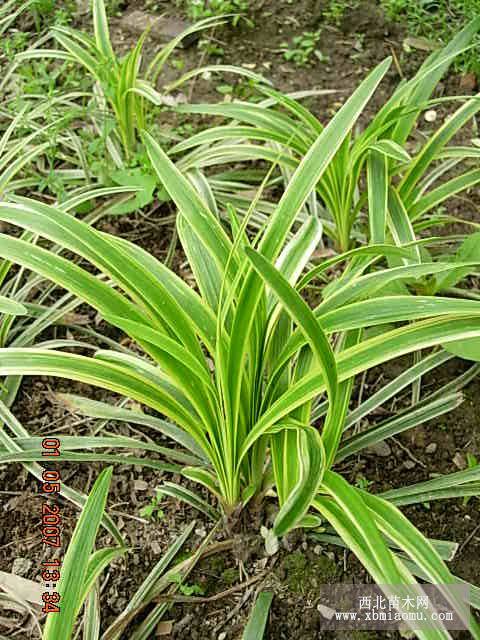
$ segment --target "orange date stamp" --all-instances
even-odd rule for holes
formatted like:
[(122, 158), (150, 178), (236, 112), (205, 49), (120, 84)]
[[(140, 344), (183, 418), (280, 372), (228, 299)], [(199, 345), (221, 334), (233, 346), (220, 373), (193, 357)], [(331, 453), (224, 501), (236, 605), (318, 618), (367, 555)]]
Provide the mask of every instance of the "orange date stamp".
[[(61, 479), (59, 471), (53, 470), (43, 470), (41, 492), (45, 494), (49, 501), (42, 504), (42, 543), (48, 547), (61, 548), (61, 535), (62, 521), (58, 500)], [(42, 612), (47, 613), (58, 613), (60, 609), (60, 595), (56, 589), (61, 576), (60, 569), (60, 560), (54, 559), (43, 562), (41, 574), (46, 591), (42, 595), (43, 604)], [(56, 438), (45, 438), (42, 442), (42, 456), (46, 458), (54, 458), (60, 456), (60, 440)]]

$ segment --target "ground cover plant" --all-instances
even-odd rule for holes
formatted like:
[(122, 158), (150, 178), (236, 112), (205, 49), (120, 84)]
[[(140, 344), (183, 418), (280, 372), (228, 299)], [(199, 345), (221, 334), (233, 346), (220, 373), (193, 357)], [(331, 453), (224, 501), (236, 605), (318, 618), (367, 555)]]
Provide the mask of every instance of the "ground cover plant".
[[(478, 182), (476, 144), (449, 144), (477, 114), (478, 100), (463, 98), (451, 117), (416, 148), (407, 144), (427, 109), (441, 103), (430, 96), (450, 64), (471, 42), (480, 26), (478, 18), (465, 27), (448, 46), (429, 57), (412, 80), (403, 82), (372, 118), (364, 116), (393, 65), (390, 57), (373, 68), (325, 123), (303, 107), (298, 97), (261, 86), (262, 101), (181, 107), (183, 112), (231, 116), (233, 123), (207, 129), (168, 150), (158, 136), (152, 119), (126, 116), (123, 124), (134, 129), (133, 155), (141, 148), (145, 165), (174, 211), (174, 238), (181, 243), (182, 276), (142, 247), (100, 227), (109, 212), (118, 213), (118, 203), (141, 185), (102, 188), (85, 182), (77, 173), (75, 192), (64, 188), (61, 198), (43, 197), (29, 168), (47, 148), (42, 145), (44, 107), (32, 117), (27, 105), (3, 134), (3, 185), (0, 206), (0, 421), (0, 464), (20, 464), (35, 477), (43, 477), (42, 437), (15, 417), (15, 402), (25, 376), (47, 376), (104, 389), (122, 398), (119, 405), (70, 392), (55, 397), (77, 414), (100, 421), (87, 436), (52, 425), (48, 432), (61, 438), (60, 464), (114, 465), (101, 473), (89, 496), (63, 482), (60, 495), (83, 509), (64, 560), (60, 592), (65, 606), (59, 615), (48, 614), (43, 638), (70, 638), (77, 632), (88, 638), (146, 640), (157, 630), (172, 627), (166, 617), (174, 603), (199, 604), (204, 590), (189, 578), (201, 559), (227, 548), (244, 535), (246, 521), (262, 539), (266, 556), (278, 557), (296, 534), (351, 550), (378, 584), (408, 584), (417, 580), (450, 585), (460, 581), (447, 566), (459, 545), (422, 533), (401, 511), (410, 505), (425, 506), (442, 499), (474, 500), (480, 493), (480, 466), (472, 453), (464, 469), (384, 490), (360, 475), (353, 479), (347, 465), (372, 448), (465, 405), (463, 391), (480, 373), (480, 295), (475, 287), (480, 261), (480, 233), (434, 234), (459, 219), (438, 208)], [(198, 513), (211, 531), (182, 560), (176, 555), (194, 534), (195, 522), (186, 523), (117, 618), (104, 618), (101, 596), (103, 570), (130, 554), (120, 526), (105, 508), (110, 481), (127, 468), (148, 469), (162, 478), (155, 500), (143, 513), (155, 528), (164, 516), (162, 501), (170, 498)], [(243, 638), (263, 638), (272, 601), (272, 589), (268, 582), (260, 586), (250, 622), (242, 627)], [(432, 391), (422, 383), (427, 375), (437, 376), (457, 355), (465, 361), (463, 373)], [(390, 382), (380, 379), (374, 392), (363, 398), (365, 378), (400, 360), (407, 365)], [(110, 48), (104, 3), (93, 2), (97, 37), (88, 46)], [(93, 551), (101, 526), (118, 545)], [(420, 638), (450, 638), (446, 629), (417, 631)], [(480, 588), (469, 584), (469, 605), (480, 609)], [(32, 132), (16, 141), (14, 136), (25, 115)], [(464, 603), (453, 593), (444, 592), (452, 608), (464, 612)], [(135, 428), (129, 436), (106, 428), (113, 422)], [(65, 129), (60, 132), (64, 154), (75, 148)], [(128, 156), (120, 117), (115, 135)], [(378, 410), (388, 402), (397, 407), (383, 419)], [(470, 636), (480, 637), (479, 625), (470, 617)], [(139, 197), (133, 208), (147, 208), (153, 200)]]
[(197, 21), (205, 18), (219, 16), (226, 16), (230, 17), (233, 26), (238, 25), (242, 20), (251, 25), (251, 23), (247, 16), (249, 8), (249, 0), (185, 0), (187, 14), (192, 20)]
[(162, 105), (162, 96), (155, 89), (156, 82), (168, 58), (182, 39), (197, 30), (219, 24), (216, 19), (204, 21), (181, 34), (157, 53), (143, 76), (140, 73), (142, 53), (147, 32), (141, 37), (133, 50), (123, 58), (119, 58), (114, 52), (111, 43), (104, 0), (96, 0), (93, 4), (94, 40), (79, 31), (67, 27), (55, 26), (52, 31), (53, 38), (63, 48), (59, 49), (34, 49), (21, 55), (20, 60), (42, 57), (47, 57), (74, 62), (83, 66), (102, 92), (99, 98), (99, 111), (102, 112), (102, 102), (106, 102), (114, 115), (116, 127), (117, 139), (121, 144), (128, 163), (136, 152), (138, 143), (138, 131), (145, 127), (147, 122), (147, 107), (152, 104)]
[[(102, 0), (92, 2), (93, 37), (82, 31), (56, 21), (47, 33), (33, 46), (14, 55), (6, 78), (20, 76), (24, 90), (32, 95), (15, 95), (7, 103), (4, 114), (12, 119), (11, 131), (20, 125), (31, 135), (21, 137), (25, 144), (38, 137), (42, 142), (32, 149), (31, 158), (45, 154), (49, 171), (41, 180), (60, 199), (66, 197), (66, 189), (80, 188), (94, 179), (101, 185), (131, 186), (138, 193), (131, 203), (117, 206), (117, 213), (122, 215), (152, 203), (156, 190), (161, 196), (161, 185), (157, 184), (140, 141), (139, 130), (153, 126), (154, 118), (164, 106), (175, 100), (171, 92), (202, 73), (234, 73), (258, 81), (261, 77), (247, 69), (230, 65), (207, 65), (189, 70), (166, 88), (157, 88), (169, 60), (183, 40), (205, 30), (217, 27), (225, 22), (225, 18), (215, 12), (185, 29), (157, 51), (149, 61), (144, 61), (144, 48), (150, 32), (147, 28), (127, 55), (118, 55), (112, 47), (105, 4)], [(89, 121), (90, 126), (86, 128), (72, 127), (78, 120)], [(31, 180), (31, 186), (39, 186), (38, 174)], [(46, 47), (50, 38), (55, 42), (55, 47)], [(23, 116), (17, 115), (19, 104), (24, 111)], [(29, 156), (21, 157), (23, 165), (30, 160)], [(62, 82), (51, 82), (57, 76), (62, 77)], [(29, 83), (22, 77), (31, 73)], [(51, 60), (63, 63), (52, 67)], [(44, 93), (51, 93), (47, 100)], [(83, 67), (84, 75), (78, 73)]]
[[(330, 295), (312, 312), (293, 287), (320, 238), (321, 223), (312, 215), (283, 248), (285, 241), (299, 211), (388, 68), (388, 60), (371, 73), (318, 138), (295, 173), (275, 212), (252, 248), (232, 209), (231, 240), (217, 219), (148, 134), (145, 138), (151, 161), (179, 209), (178, 231), (201, 293), (195, 293), (158, 262), (128, 242), (112, 239), (52, 207), (20, 197), (0, 207), (0, 219), (23, 227), (81, 255), (124, 291), (123, 295), (101, 280), (57, 255), (14, 238), (1, 237), (1, 256), (55, 281), (95, 307), (109, 321), (129, 334), (154, 362), (118, 350), (98, 351), (93, 358), (47, 349), (2, 349), (0, 371), (5, 375), (41, 374), (69, 377), (120, 392), (158, 410), (176, 423), (163, 428), (187, 449), (192, 463), (180, 473), (205, 485), (217, 498), (230, 527), (239, 511), (273, 482), (281, 505), (272, 530), (266, 534), (268, 546), (297, 526), (319, 524), (307, 514), (313, 504), (354, 550), (378, 582), (401, 583), (412, 579), (406, 567), (392, 554), (379, 531), (384, 531), (431, 580), (454, 581), (434, 547), (390, 504), (356, 490), (331, 469), (339, 448), (354, 376), (386, 360), (422, 348), (480, 337), (479, 302), (436, 297), (368, 295), (390, 280), (469, 267), (468, 263), (453, 264), (439, 262), (391, 268), (367, 275), (358, 272), (350, 282), (332, 287)], [(327, 411), (320, 430), (311, 424), (312, 401), (326, 391)], [(412, 323), (362, 340), (361, 329), (407, 319)], [(408, 256), (410, 250), (371, 244), (364, 253)], [(202, 349), (209, 353), (213, 363), (212, 373)], [(266, 466), (268, 448), (272, 456), (272, 471)], [(168, 485), (173, 494), (182, 497), (182, 489)], [(335, 351), (327, 336), (337, 335)], [(33, 448), (31, 459), (42, 455)], [(190, 316), (184, 309), (196, 309)]]
[[(479, 12), (480, 8), (477, 0), (455, 0), (451, 2), (446, 2), (442, 0), (438, 2), (430, 2), (410, 3), (403, 0), (383, 0), (382, 5), (388, 16), (395, 20), (405, 21), (411, 34), (428, 38), (434, 42), (439, 41), (445, 43), (449, 39), (451, 31)], [(472, 51), (468, 51), (459, 58), (456, 64), (464, 73), (471, 72), (478, 74), (478, 56)]]
[[(446, 146), (464, 125), (470, 121), (480, 107), (478, 98), (474, 97), (462, 104), (447, 122), (426, 140), (421, 151), (412, 158), (405, 149), (405, 143), (423, 114), (438, 101), (430, 99), (436, 86), (454, 59), (468, 46), (480, 27), (480, 21), (477, 17), (443, 49), (432, 54), (410, 81), (401, 84), (364, 130), (356, 135), (349, 135), (317, 185), (318, 208), (328, 234), (332, 237), (340, 251), (347, 251), (355, 241), (356, 223), (363, 209), (367, 207), (368, 229), (365, 234), (376, 242), (383, 242), (388, 228), (393, 237), (403, 241), (415, 239), (414, 232), (443, 222), (437, 210), (444, 201), (479, 182), (480, 174), (476, 166), (445, 181), (453, 167), (478, 160), (479, 152), (478, 146)], [(231, 124), (209, 129), (194, 136), (173, 148), (172, 153), (200, 147), (190, 155), (201, 163), (222, 162), (222, 153), (233, 155), (238, 159), (257, 157), (272, 158), (272, 145), (280, 145), (286, 149), (278, 158), (287, 173), (297, 166), (323, 128), (322, 123), (298, 102), (267, 87), (263, 92), (271, 99), (265, 104), (254, 105), (239, 101), (226, 105), (186, 105), (179, 108), (182, 112), (229, 116), (235, 120)], [(366, 167), (366, 189), (362, 184)], [(267, 140), (266, 145), (251, 144)], [(189, 163), (188, 155), (182, 162)], [(266, 117), (265, 106), (270, 110)], [(451, 221), (446, 215), (443, 221)]]
[[(406, 50), (417, 47), (426, 51), (435, 49), (438, 44), (445, 45), (451, 38), (452, 32), (459, 30), (467, 22), (480, 11), (478, 0), (422, 0), (418, 2), (411, 2), (407, 0), (381, 0), (377, 3), (387, 18), (405, 28), (406, 36), (402, 44)], [(328, 24), (339, 26), (346, 21), (350, 10), (362, 10), (362, 4), (361, 0), (328, 0), (322, 8), (322, 20)], [(479, 69), (478, 62), (478, 56), (474, 50), (467, 50), (461, 54), (455, 62), (455, 68), (463, 74), (473, 74), (478, 76)]]

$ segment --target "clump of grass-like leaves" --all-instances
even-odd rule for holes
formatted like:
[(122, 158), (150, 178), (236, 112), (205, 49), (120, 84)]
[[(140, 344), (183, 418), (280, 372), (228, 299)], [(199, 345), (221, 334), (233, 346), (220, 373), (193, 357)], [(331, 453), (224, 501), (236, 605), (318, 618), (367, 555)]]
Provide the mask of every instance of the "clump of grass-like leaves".
[[(47, 49), (33, 48), (17, 56), (18, 61), (39, 58), (63, 60), (81, 65), (96, 86), (95, 95), (99, 113), (103, 115), (109, 108), (115, 124), (114, 135), (110, 142), (110, 150), (117, 164), (121, 164), (121, 151), (114, 148), (119, 141), (126, 161), (130, 163), (138, 151), (139, 141), (139, 132), (149, 124), (151, 120), (149, 116), (154, 106), (163, 106), (166, 102), (164, 94), (158, 91), (156, 87), (165, 65), (177, 46), (186, 38), (196, 32), (222, 24), (224, 20), (215, 16), (202, 20), (185, 30), (161, 48), (143, 70), (142, 65), (142, 58), (148, 31), (145, 31), (131, 51), (123, 57), (117, 55), (112, 47), (104, 0), (92, 0), (93, 14), (94, 37), (67, 26), (56, 26), (52, 28), (52, 35), (62, 49)], [(191, 70), (174, 83), (169, 88), (177, 87), (196, 75), (208, 71), (230, 71), (258, 79), (257, 75), (243, 69), (225, 65), (213, 66)], [(102, 115), (97, 119), (102, 129)], [(110, 127), (107, 120), (107, 139)]]
[[(63, 437), (60, 460), (126, 462), (177, 472), (207, 487), (218, 503), (215, 507), (183, 488), (167, 482), (162, 491), (190, 502), (215, 520), (221, 514), (230, 525), (251, 500), (260, 501), (268, 489), (277, 492), (279, 508), (271, 531), (266, 534), (269, 547), (294, 528), (328, 523), (380, 584), (406, 584), (418, 577), (445, 585), (456, 581), (445, 564), (437, 543), (427, 540), (400, 512), (395, 504), (469, 494), (478, 489), (479, 467), (378, 497), (351, 485), (335, 468), (335, 463), (375, 442), (449, 410), (461, 401), (457, 388), (447, 397), (424, 399), (411, 414), (345, 439), (345, 430), (402, 386), (398, 383), (383, 390), (353, 417), (348, 411), (355, 376), (396, 357), (432, 348), (437, 349), (405, 375), (408, 385), (449, 357), (448, 352), (467, 340), (480, 340), (480, 301), (415, 294), (408, 286), (423, 277), (475, 269), (476, 260), (450, 262), (418, 259), (419, 243), (414, 236), (389, 244), (383, 236), (362, 247), (338, 255), (312, 268), (310, 263), (324, 228), (315, 208), (299, 223), (306, 202), (341, 154), (362, 111), (390, 67), (387, 59), (370, 73), (326, 127), (322, 127), (294, 171), (277, 206), (255, 237), (247, 234), (247, 223), (259, 199), (254, 199), (242, 223), (230, 206), (228, 227), (222, 223), (208, 193), (198, 193), (148, 133), (143, 134), (151, 164), (178, 209), (177, 231), (196, 283), (195, 290), (147, 252), (122, 239), (102, 233), (59, 208), (18, 196), (0, 205), (0, 219), (54, 243), (55, 251), (21, 239), (0, 234), (0, 257), (47, 278), (94, 308), (105, 321), (123, 331), (141, 349), (109, 343), (112, 348), (95, 350), (93, 357), (62, 351), (69, 344), (0, 349), (0, 373), (8, 378), (25, 375), (52, 375), (102, 387), (146, 405), (170, 420), (70, 397), (69, 401), (89, 415), (127, 421), (153, 428), (176, 443), (174, 448), (126, 437)], [(42, 459), (38, 441), (29, 439), (10, 418), (15, 437), (3, 436), (4, 460), (31, 461)], [(322, 289), (320, 302), (312, 309), (300, 294), (304, 287), (335, 264), (346, 263), (345, 274)], [(163, 459), (95, 453), (99, 449), (142, 449)], [(62, 256), (63, 249), (83, 259), (80, 265)], [(402, 293), (391, 292), (391, 284), (405, 283)], [(462, 609), (454, 594), (446, 593), (453, 607)], [(92, 345), (76, 340), (72, 345), (92, 351)], [(447, 632), (424, 633), (422, 637), (448, 637)], [(479, 637), (476, 622), (471, 622), (472, 635)]]
[[(480, 108), (478, 96), (463, 99), (456, 111), (428, 136), (418, 152), (412, 156), (406, 151), (406, 143), (425, 111), (440, 102), (455, 102), (457, 98), (431, 99), (435, 88), (450, 65), (471, 43), (480, 27), (480, 17), (473, 20), (446, 46), (430, 55), (413, 78), (402, 82), (363, 130), (349, 133), (317, 183), (309, 204), (311, 210), (317, 210), (326, 231), (340, 251), (346, 251), (365, 236), (373, 242), (382, 242), (390, 235), (398, 244), (413, 240), (417, 231), (451, 221), (451, 217), (437, 211), (446, 200), (479, 183), (480, 173), (476, 165), (480, 152), (477, 146), (447, 145), (455, 136), (473, 118)], [(191, 137), (175, 146), (170, 153), (190, 152), (191, 159), (200, 167), (224, 162), (226, 157), (238, 161), (256, 159), (271, 161), (276, 152), (285, 177), (299, 165), (313, 143), (324, 130), (324, 124), (295, 98), (266, 87), (261, 87), (266, 99), (257, 105), (239, 101), (220, 105), (204, 104), (182, 105), (177, 108), (184, 113), (215, 115), (233, 119), (231, 124), (210, 128)], [(180, 163), (189, 165), (189, 157), (185, 156)], [(363, 218), (369, 221), (367, 225), (358, 225)], [(451, 172), (455, 167), (456, 173), (452, 178)]]

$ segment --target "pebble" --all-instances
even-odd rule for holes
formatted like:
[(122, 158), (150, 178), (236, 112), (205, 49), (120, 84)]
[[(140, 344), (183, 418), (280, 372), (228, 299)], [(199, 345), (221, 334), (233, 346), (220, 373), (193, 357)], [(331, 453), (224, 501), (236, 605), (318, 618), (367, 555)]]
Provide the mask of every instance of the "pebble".
[(335, 610), (331, 609), (331, 608), (321, 604), (318, 604), (317, 607), (318, 612), (322, 615), (322, 617), (328, 620), (332, 619), (335, 613)]
[(465, 457), (459, 452), (457, 452), (453, 458), (453, 462), (457, 468), (461, 470), (465, 469), (467, 465), (466, 462)]
[(434, 454), (438, 448), (437, 443), (433, 442), (427, 446), (425, 450), (427, 454)]
[(408, 470), (409, 470), (413, 469), (416, 465), (414, 461), (410, 460), (406, 460), (404, 463), (404, 467)]
[(19, 576), (23, 576), (27, 574), (32, 565), (32, 561), (26, 558), (18, 557), (13, 562), (12, 569), (12, 573)]
[[(191, 25), (187, 22), (175, 17), (156, 17), (151, 15), (147, 12), (140, 10), (135, 10), (123, 15), (119, 22), (121, 28), (133, 35), (139, 36), (149, 29), (149, 36), (162, 42), (169, 42), (182, 33)], [(179, 46), (187, 47), (200, 38), (198, 31), (184, 38)]]
[(367, 450), (368, 452), (381, 457), (387, 457), (391, 455), (391, 449), (388, 443), (384, 441), (381, 441), (375, 444), (368, 447)]
[(471, 91), (475, 91), (477, 87), (477, 78), (475, 73), (468, 73), (461, 76), (459, 85), (461, 90), (470, 92)]
[(430, 123), (434, 122), (437, 118), (437, 112), (434, 110), (429, 110), (425, 112), (424, 117), (425, 121)]
[(150, 543), (150, 547), (152, 551), (155, 555), (159, 555), (161, 553), (162, 549), (160, 545), (157, 541), (154, 541)]
[(194, 615), (190, 613), (185, 615), (182, 619), (175, 624), (174, 629), (174, 633), (175, 635), (179, 635), (183, 630), (189, 626), (194, 619)]
[(225, 632), (223, 632), (218, 635), (218, 639), (216, 640), (225, 640), (227, 637), (227, 633)]

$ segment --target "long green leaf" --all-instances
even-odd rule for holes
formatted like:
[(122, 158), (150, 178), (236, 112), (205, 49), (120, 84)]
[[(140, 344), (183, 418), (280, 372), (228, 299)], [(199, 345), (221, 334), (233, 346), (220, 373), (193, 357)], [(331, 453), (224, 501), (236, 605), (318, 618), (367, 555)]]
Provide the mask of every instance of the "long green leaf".
[(242, 640), (263, 640), (270, 608), (273, 598), (273, 592), (262, 591), (259, 594), (256, 601), (251, 615), (244, 632)]
[(60, 612), (48, 614), (44, 632), (44, 640), (57, 640), (61, 638), (65, 640), (70, 640), (73, 633), (76, 617), (82, 604), (82, 598), (86, 595), (83, 590), (88, 569), (90, 555), (93, 549), (101, 519), (105, 508), (112, 474), (112, 468), (107, 468), (100, 474), (93, 487), (73, 534), (62, 565), (61, 577), (58, 586), (58, 591), (61, 597), (60, 606)]

